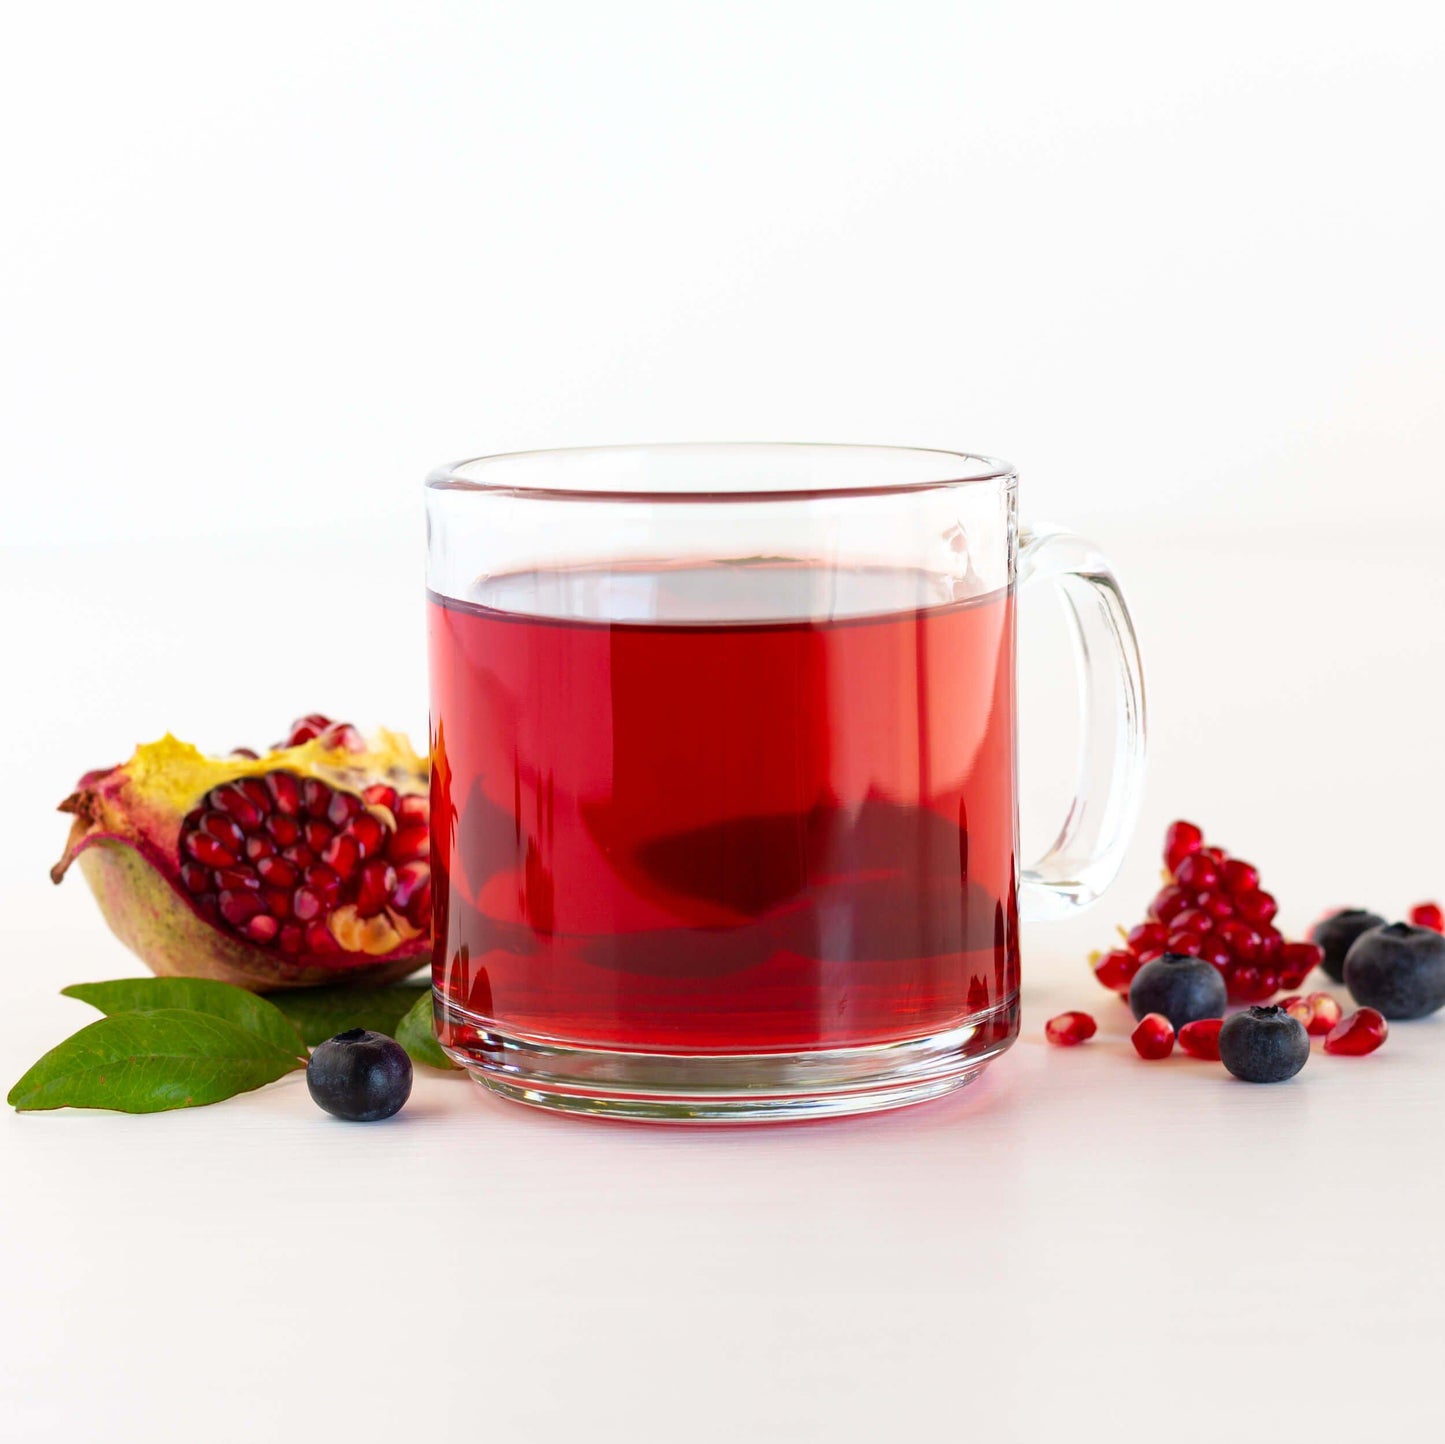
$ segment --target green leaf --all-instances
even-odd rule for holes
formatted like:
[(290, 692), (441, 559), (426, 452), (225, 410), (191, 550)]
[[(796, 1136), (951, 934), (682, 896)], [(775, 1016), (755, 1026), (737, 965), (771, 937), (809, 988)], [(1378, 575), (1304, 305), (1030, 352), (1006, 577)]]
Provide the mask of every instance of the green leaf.
[(440, 1046), (435, 1034), (433, 1002), (429, 989), (399, 1021), (395, 1037), (414, 1061), (438, 1069), (456, 1069), (456, 1065)]
[(431, 995), (429, 986), (403, 984), (390, 986), (333, 987), (289, 990), (269, 994), (268, 998), (297, 1028), (306, 1044), (313, 1047), (343, 1031), (358, 1027), (394, 1036), (400, 1020), (422, 995)]
[(143, 1113), (210, 1104), (256, 1088), (304, 1065), (296, 1057), (257, 1034), (213, 1014), (179, 1008), (119, 1013), (95, 1021), (46, 1054), (10, 1091), (7, 1101), (19, 1110), (83, 1107)]
[(262, 1037), (293, 1056), (306, 1059), (306, 1045), (294, 1024), (272, 1003), (244, 989), (224, 982), (202, 979), (149, 977), (72, 985), (62, 990), (62, 995), (78, 999), (109, 1015), (138, 1010), (185, 1009), (220, 1017)]

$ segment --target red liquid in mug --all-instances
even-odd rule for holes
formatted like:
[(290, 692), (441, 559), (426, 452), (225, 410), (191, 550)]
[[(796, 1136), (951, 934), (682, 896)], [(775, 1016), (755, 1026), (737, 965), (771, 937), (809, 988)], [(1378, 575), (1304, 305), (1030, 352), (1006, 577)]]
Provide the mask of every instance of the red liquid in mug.
[(1002, 1041), (1016, 1031), (1017, 951), (1013, 596), (1007, 591), (950, 603), (923, 573), (764, 562), (524, 574), (483, 580), (467, 602), (430, 597), (436, 984), (454, 1016), (440, 1025), (443, 1042), (471, 1048), (477, 1028), (547, 1040), (666, 1052), (760, 1052), (844, 1046), (934, 1034), (996, 1007), (982, 1034)]

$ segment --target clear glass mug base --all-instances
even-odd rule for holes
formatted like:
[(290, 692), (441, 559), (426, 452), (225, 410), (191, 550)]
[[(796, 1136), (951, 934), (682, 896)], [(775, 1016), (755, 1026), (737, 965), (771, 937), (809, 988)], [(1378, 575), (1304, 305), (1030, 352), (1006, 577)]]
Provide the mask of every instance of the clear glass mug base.
[(582, 1046), (509, 1032), (437, 996), (438, 1022), (474, 1033), (479, 1042), (472, 1049), (446, 1048), (450, 1057), (490, 1091), (523, 1104), (563, 1113), (651, 1122), (696, 1123), (746, 1123), (840, 1117), (892, 1109), (937, 1098), (968, 1083), (1012, 1043), (1018, 1033), (1019, 1005), (1016, 993), (992, 1009), (967, 1016), (945, 1031), (882, 1043), (784, 1053), (679, 1055)]

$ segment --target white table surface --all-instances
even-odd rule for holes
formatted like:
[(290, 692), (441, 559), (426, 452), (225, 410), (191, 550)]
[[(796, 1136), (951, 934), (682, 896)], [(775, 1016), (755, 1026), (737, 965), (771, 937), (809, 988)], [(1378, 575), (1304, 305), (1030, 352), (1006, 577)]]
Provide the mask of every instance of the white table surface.
[[(1164, 823), (1182, 813), (1258, 864), (1296, 932), (1330, 904), (1394, 911), (1445, 889), (1445, 772), (1440, 763), (1445, 578), (1423, 536), (1108, 532), (1146, 647), (1154, 750), (1142, 831), (1114, 893), (1077, 922), (1026, 929), (1024, 1035), (975, 1087), (912, 1111), (832, 1123), (711, 1132), (566, 1121), (492, 1099), (461, 1078), (422, 1073), (406, 1111), (387, 1126), (342, 1126), (311, 1105), (301, 1075), (212, 1108), (144, 1117), (69, 1112), (0, 1118), (0, 1436), (22, 1442), (458, 1438), (518, 1440), (1247, 1439), (1438, 1437), (1445, 1324), (1445, 1018), (1396, 1028), (1384, 1050), (1363, 1061), (1315, 1056), (1292, 1084), (1252, 1089), (1199, 1062), (1141, 1063), (1128, 1048), (1126, 1013), (1090, 980), (1083, 955), (1143, 913)], [(304, 538), (218, 542), (201, 558), (161, 546), (137, 556), (5, 554), (8, 800), (0, 836), (0, 923), (7, 988), (0, 1014), (0, 1069), (6, 1085), (91, 1013), (56, 993), (65, 983), (140, 971), (106, 931), (79, 879), (57, 891), (44, 879), (66, 829), (49, 810), (81, 772), (170, 727), (216, 749), (275, 736), (290, 715), (320, 707), (420, 729), (425, 710), (415, 573), (364, 550), (330, 553)], [(1046, 701), (1065, 685), (1051, 615), (1032, 601), (1026, 611), (1025, 822), (1058, 811), (1059, 732)], [(352, 598), (363, 624), (311, 647), (262, 640), (337, 595)], [(1097, 1012), (1100, 1037), (1072, 1052), (1043, 1044), (1044, 1019), (1079, 1005)]]

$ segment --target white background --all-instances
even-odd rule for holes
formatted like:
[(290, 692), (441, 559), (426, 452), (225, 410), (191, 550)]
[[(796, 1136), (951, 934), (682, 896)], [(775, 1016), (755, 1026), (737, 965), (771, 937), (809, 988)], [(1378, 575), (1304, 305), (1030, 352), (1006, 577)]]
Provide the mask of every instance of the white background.
[[(8, 799), (0, 842), (0, 1066), (6, 1085), (85, 1014), (54, 994), (65, 982), (135, 972), (79, 886), (45, 882), (65, 827), (49, 810), (79, 774), (170, 728), (214, 749), (267, 741), (310, 708), (424, 732), (419, 479), (437, 461), (512, 447), (664, 439), (829, 439), (977, 448), (1020, 465), (1025, 511), (1078, 525), (1113, 550), (1137, 614), (1149, 672), (1155, 757), (1139, 840), (1114, 895), (1085, 921), (1028, 934), (1024, 1040), (978, 1089), (904, 1116), (750, 1134), (649, 1133), (539, 1119), (432, 1076), (387, 1129), (330, 1126), (294, 1080), (214, 1109), (147, 1119), (65, 1115), (0, 1119), (0, 1402), (16, 1440), (246, 1440), (335, 1428), (541, 1440), (968, 1436), (1343, 1437), (1350, 1428), (1430, 1433), (1445, 1314), (1440, 1204), (1445, 1024), (1406, 1028), (1363, 1064), (1319, 1058), (1287, 1089), (1249, 1090), (1188, 1066), (1143, 1072), (1081, 959), (1145, 906), (1164, 822), (1185, 812), (1261, 864), (1296, 932), (1326, 905), (1364, 902), (1390, 913), (1445, 887), (1439, 735), (1445, 594), (1434, 537), (1445, 519), (1444, 21), (1426, 5), (614, 4), (11, 6), (0, 23), (0, 648)], [(1064, 765), (1052, 614), (1025, 606), (1024, 817), (1037, 842), (1058, 812)], [(1098, 1003), (1102, 1040), (1075, 1055), (1043, 1048), (1048, 1013)]]

